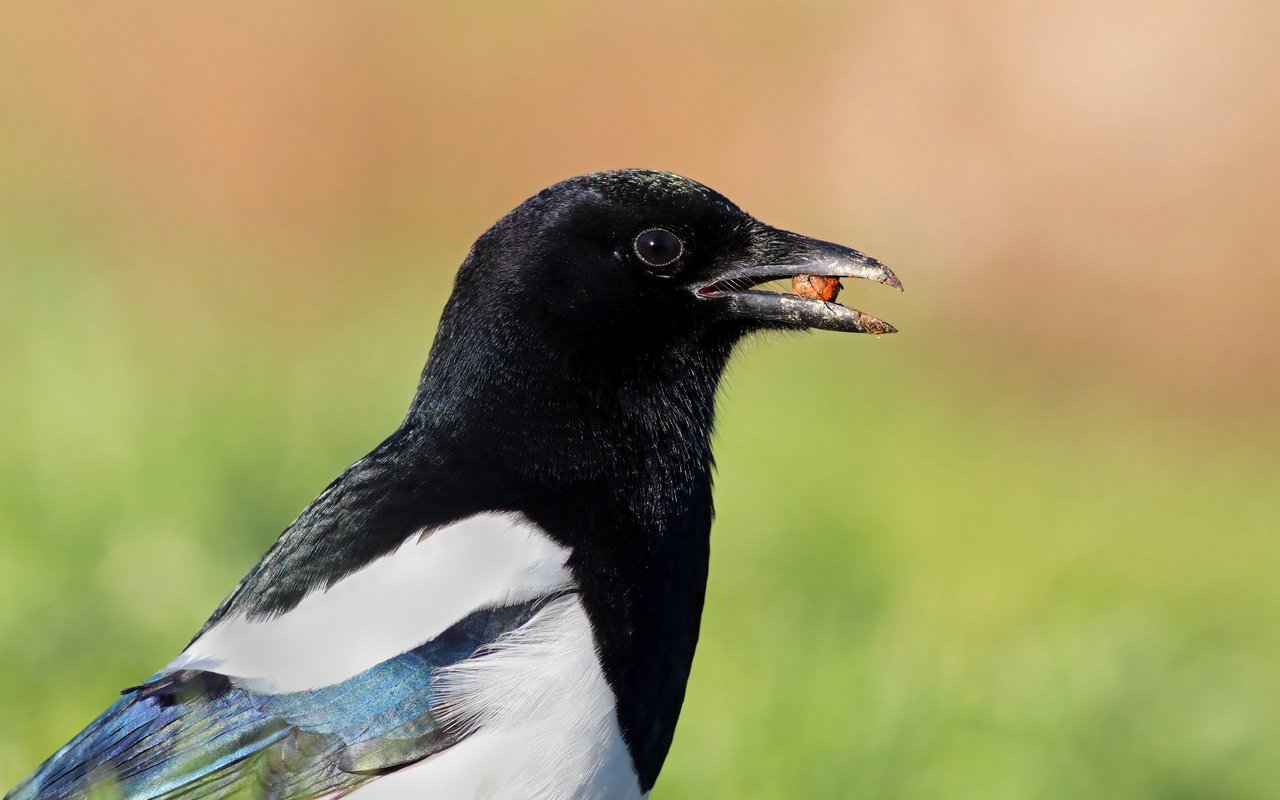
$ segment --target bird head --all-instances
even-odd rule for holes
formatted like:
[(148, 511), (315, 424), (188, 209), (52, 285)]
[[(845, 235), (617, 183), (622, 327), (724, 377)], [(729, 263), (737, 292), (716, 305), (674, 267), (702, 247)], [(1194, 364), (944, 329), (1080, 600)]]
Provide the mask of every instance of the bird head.
[(709, 187), (671, 173), (640, 170), (623, 170), (576, 177), (553, 185), (525, 201), (480, 237), (459, 274), (454, 304), (465, 306), (466, 315), (515, 332), (521, 327), (555, 339), (563, 357), (578, 353), (615, 362), (628, 358), (657, 356), (674, 343), (735, 340), (750, 332), (765, 329), (818, 329), (879, 334), (895, 332), (892, 326), (860, 311), (816, 298), (759, 289), (761, 284), (802, 274), (867, 279), (902, 288), (895, 275), (883, 264), (853, 249), (764, 225)]
[[(546, 188), (511, 211), (477, 240), (459, 271), (410, 418), (435, 420), (434, 425), (476, 436), (480, 424), (511, 448), (522, 442), (541, 455), (561, 451), (566, 462), (582, 459), (583, 429), (597, 431), (610, 424), (623, 430), (610, 439), (617, 442), (660, 428), (685, 430), (687, 441), (705, 442), (711, 425), (716, 386), (734, 346), (746, 334), (769, 329), (891, 333), (894, 327), (858, 310), (788, 291), (769, 291), (762, 284), (799, 275), (868, 279), (901, 289), (897, 277), (882, 263), (850, 248), (774, 228), (759, 221), (710, 188), (669, 172), (622, 170), (579, 176)], [(693, 461), (709, 460), (705, 445)]]

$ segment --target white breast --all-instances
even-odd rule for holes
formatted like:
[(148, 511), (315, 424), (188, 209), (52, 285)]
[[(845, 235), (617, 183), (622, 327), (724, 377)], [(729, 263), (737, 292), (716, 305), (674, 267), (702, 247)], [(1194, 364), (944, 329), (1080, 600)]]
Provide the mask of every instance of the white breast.
[(550, 603), (525, 626), (500, 638), (485, 654), (445, 670), (438, 680), (445, 697), (445, 713), (452, 723), (477, 731), (459, 744), (410, 767), (375, 780), (350, 795), (358, 800), (457, 800), (475, 798), (490, 800), (637, 800), (641, 795), (630, 757), (619, 730), (612, 693), (601, 671), (587, 614), (575, 594)]
[(335, 684), (432, 639), (476, 609), (529, 600), (573, 585), (566, 563), (569, 552), (520, 515), (481, 514), (409, 539), (398, 549), (328, 587), (315, 590), (285, 615), (254, 622), (237, 613), (223, 619), (194, 642), (164, 670), (205, 669), (240, 678), (243, 685), (262, 692), (294, 692)]
[[(242, 685), (259, 692), (295, 692), (335, 684), (430, 640), (478, 609), (526, 601), (575, 586), (566, 562), (570, 553), (521, 515), (482, 514), (409, 539), (403, 546), (325, 589), (317, 589), (282, 616), (255, 622), (238, 613), (222, 620), (191, 645), (167, 670), (207, 669), (238, 678)], [(371, 781), (349, 795), (360, 800), (448, 800), (477, 798), (523, 800), (634, 800), (641, 796), (629, 753), (619, 731), (612, 692), (601, 669), (588, 616), (576, 593), (549, 602), (525, 625), (500, 637), (472, 658), (441, 671), (435, 678), (442, 700), (439, 713), (455, 729), (471, 732), (459, 744), (406, 768)]]

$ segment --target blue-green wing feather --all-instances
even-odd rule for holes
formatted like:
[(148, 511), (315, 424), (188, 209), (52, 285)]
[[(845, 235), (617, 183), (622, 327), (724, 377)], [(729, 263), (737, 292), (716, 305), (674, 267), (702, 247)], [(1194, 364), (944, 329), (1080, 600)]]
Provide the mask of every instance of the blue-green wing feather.
[(302, 692), (275, 694), (254, 691), (214, 672), (196, 671), (165, 675), (128, 692), (7, 796), (4, 800), (74, 800), (90, 797), (98, 783), (113, 784), (122, 796), (135, 800), (216, 800), (234, 797), (283, 800), (339, 796), (380, 775), (449, 747), (460, 739), (436, 720), (432, 678), (441, 668), (465, 660), (504, 633), (525, 624), (548, 599), (473, 613), (431, 641), (337, 684)]

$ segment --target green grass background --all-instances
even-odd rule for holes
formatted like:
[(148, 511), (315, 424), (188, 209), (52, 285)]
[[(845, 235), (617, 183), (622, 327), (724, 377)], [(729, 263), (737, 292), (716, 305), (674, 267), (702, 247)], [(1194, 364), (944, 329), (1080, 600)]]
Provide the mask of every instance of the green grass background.
[[(702, 641), (674, 747), (655, 798), (1272, 798), (1280, 788), (1280, 552), (1276, 431), (1254, 421), (1178, 415), (1146, 396), (1099, 389), (1050, 390), (1009, 370), (950, 359), (947, 343), (965, 333), (930, 316), (927, 276), (901, 269), (909, 293), (857, 291), (859, 305), (901, 324), (899, 337), (778, 336), (745, 345), (723, 391), (717, 439), (718, 475), (711, 583)], [(129, 686), (168, 660), (276, 535), (325, 483), (396, 426), (410, 395), (459, 249), (430, 255), (407, 248), (359, 252), (324, 276), (275, 277), (251, 259), (226, 269), (226, 253), (209, 253), (171, 273), (122, 273), (101, 240), (9, 221), (0, 244), (6, 259), (0, 310), (0, 785), (11, 785)]]

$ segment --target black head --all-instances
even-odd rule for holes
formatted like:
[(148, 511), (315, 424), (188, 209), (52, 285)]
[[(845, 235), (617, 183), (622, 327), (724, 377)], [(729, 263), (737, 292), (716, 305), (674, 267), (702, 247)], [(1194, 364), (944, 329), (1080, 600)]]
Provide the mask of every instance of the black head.
[[(594, 371), (610, 364), (661, 356), (672, 344), (702, 339), (714, 344), (763, 327), (821, 327), (848, 330), (875, 330), (873, 318), (791, 296), (745, 291), (755, 284), (801, 272), (873, 278), (896, 285), (892, 273), (877, 262), (846, 248), (780, 231), (758, 222), (723, 196), (696, 182), (667, 172), (626, 170), (580, 176), (544, 189), (503, 218), (479, 239), (461, 270), (446, 318), (455, 312), (555, 339), (563, 368), (574, 363)], [(893, 330), (882, 323), (876, 333)]]
[(459, 275), (458, 293), (466, 286), (501, 293), (503, 314), (520, 315), (522, 324), (551, 335), (565, 360), (585, 359), (582, 366), (599, 369), (601, 359), (611, 364), (659, 355), (677, 340), (704, 335), (707, 320), (689, 287), (696, 275), (707, 274), (720, 262), (742, 258), (753, 246), (754, 221), (725, 198), (697, 183), (666, 173), (627, 171), (576, 177), (540, 191), (500, 221), (479, 240)]
[(820, 328), (855, 332), (892, 333), (887, 323), (832, 302), (754, 289), (759, 284), (800, 274), (868, 278), (901, 288), (889, 269), (856, 251), (773, 228), (754, 219), (720, 194), (692, 180), (662, 171), (626, 170), (585, 175), (553, 185), (522, 203), (478, 239), (458, 273), (414, 409), (461, 426), (461, 417), (482, 415), (489, 427), (519, 439), (535, 426), (540, 462), (561, 443), (543, 429), (580, 424), (609, 425), (615, 416), (642, 413), (665, 418), (671, 405), (699, 408), (697, 425), (709, 427), (716, 382), (734, 345), (745, 333), (767, 328)]

